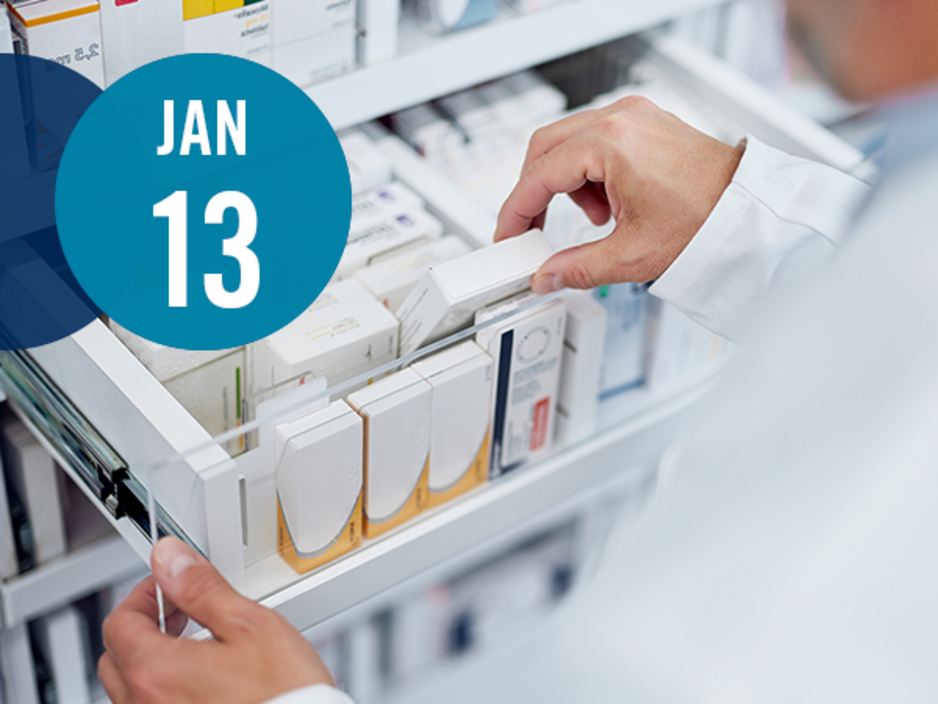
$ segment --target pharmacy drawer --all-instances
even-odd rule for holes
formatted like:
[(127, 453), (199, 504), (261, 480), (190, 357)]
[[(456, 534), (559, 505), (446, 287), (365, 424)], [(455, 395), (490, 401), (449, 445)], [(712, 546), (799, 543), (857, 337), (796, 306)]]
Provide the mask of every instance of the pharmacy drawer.
[[(516, 474), (503, 477), (419, 518), (300, 578), (277, 554), (260, 554), (246, 543), (248, 514), (246, 492), (258, 455), (249, 453), (233, 460), (100, 321), (65, 340), (31, 351), (28, 357), (4, 353), (3, 366), (20, 377), (20, 386), (8, 386), (7, 395), (120, 532), (143, 558), (149, 553), (150, 535), (147, 488), (151, 488), (160, 509), (160, 532), (179, 535), (198, 547), (245, 593), (281, 611), (299, 627), (308, 627), (445, 560), (454, 560), (477, 545), (497, 539), (572, 501), (588, 512), (590, 493), (628, 473), (630, 467), (651, 465), (679, 435), (702, 390), (685, 390), (666, 398), (645, 398), (630, 419)], [(792, 112), (772, 96), (707, 55), (669, 38), (658, 38), (645, 55), (684, 90), (689, 91), (749, 133), (779, 147), (866, 176), (869, 169), (859, 152), (812, 122)], [(376, 129), (379, 144), (392, 163), (396, 177), (418, 190), (449, 231), (458, 233), (475, 246), (483, 246), (491, 237), (492, 219), (455, 186), (396, 137)]]

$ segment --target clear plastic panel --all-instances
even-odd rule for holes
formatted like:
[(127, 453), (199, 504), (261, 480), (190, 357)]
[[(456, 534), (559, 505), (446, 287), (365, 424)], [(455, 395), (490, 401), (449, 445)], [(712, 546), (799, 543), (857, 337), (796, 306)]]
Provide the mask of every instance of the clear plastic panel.
[[(521, 305), (330, 388), (319, 379), (269, 398), (271, 389), (263, 389), (259, 395), (248, 394), (250, 410), (241, 426), (194, 445), (186, 451), (163, 456), (147, 466), (135, 468), (135, 476), (156, 498), (148, 503), (151, 510), (178, 502), (180, 490), (206, 493), (199, 497), (205, 512), (201, 535), (186, 535), (251, 599), (284, 602), (302, 580), (311, 585), (325, 581), (324, 572), (350, 570), (365, 564), (369, 553), (377, 555), (404, 544), (407, 531), (420, 532), (449, 512), (456, 516), (466, 501), (485, 492), (499, 492), (504, 482), (523, 481), (532, 464), (548, 464), (559, 452), (576, 449), (547, 438), (547, 447), (534, 463), (523, 463), (501, 476), (495, 477), (439, 506), (425, 509), (395, 528), (374, 538), (353, 536), (360, 545), (309, 571), (296, 570), (282, 550), (285, 525), (277, 481), (275, 452), (284, 452), (285, 441), (277, 429), (321, 411), (331, 402), (468, 340), (473, 340), (515, 316), (521, 317), (563, 294), (527, 298)], [(679, 385), (655, 389), (639, 387), (607, 401), (605, 407), (619, 420), (612, 430), (643, 415), (699, 383), (705, 376), (698, 376)], [(233, 458), (221, 449), (244, 437), (247, 450)], [(160, 535), (185, 529), (186, 522), (178, 519), (174, 528), (159, 519)], [(180, 478), (196, 475), (204, 479), (198, 488), (179, 486)], [(240, 536), (218, 531), (223, 525), (242, 527)], [(320, 510), (338, 515), (332, 506), (320, 506)], [(597, 433), (611, 424), (606, 420), (598, 425)], [(157, 525), (151, 512), (150, 525)]]

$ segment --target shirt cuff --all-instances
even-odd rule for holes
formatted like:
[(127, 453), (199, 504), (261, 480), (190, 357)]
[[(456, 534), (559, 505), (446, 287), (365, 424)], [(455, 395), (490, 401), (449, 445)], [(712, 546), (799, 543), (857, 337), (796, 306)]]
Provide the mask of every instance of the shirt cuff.
[(353, 700), (346, 694), (335, 688), (325, 684), (316, 684), (279, 695), (264, 704), (354, 704)]

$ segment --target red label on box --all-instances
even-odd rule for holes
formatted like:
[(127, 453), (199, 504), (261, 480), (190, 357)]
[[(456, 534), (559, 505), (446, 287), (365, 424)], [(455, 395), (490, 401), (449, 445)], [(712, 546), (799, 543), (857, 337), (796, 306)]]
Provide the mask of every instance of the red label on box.
[(543, 447), (547, 439), (547, 434), (550, 404), (550, 397), (539, 400), (534, 406), (533, 413), (532, 426), (529, 445), (532, 452), (536, 451)]

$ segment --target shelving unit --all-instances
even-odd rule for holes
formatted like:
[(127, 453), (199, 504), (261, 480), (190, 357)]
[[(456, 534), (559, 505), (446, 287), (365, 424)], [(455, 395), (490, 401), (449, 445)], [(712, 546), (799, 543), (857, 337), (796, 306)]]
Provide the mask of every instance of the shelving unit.
[(26, 573), (0, 584), (0, 601), (2, 605), (3, 627), (10, 628), (24, 624), (34, 618), (138, 573), (143, 573), (147, 567), (126, 541), (117, 534), (73, 551)]
[(375, 66), (358, 69), (329, 81), (309, 87), (306, 91), (337, 130), (341, 129), (514, 72), (655, 26), (681, 14), (717, 4), (717, 0), (659, 0), (655, 2), (623, 2), (619, 0), (582, 0), (561, 4), (530, 15), (510, 16), (505, 13), (496, 21), (468, 30), (437, 38), (419, 28), (415, 17), (405, 14), (401, 23), (399, 56)]

